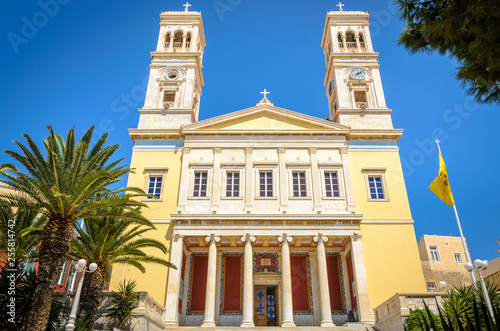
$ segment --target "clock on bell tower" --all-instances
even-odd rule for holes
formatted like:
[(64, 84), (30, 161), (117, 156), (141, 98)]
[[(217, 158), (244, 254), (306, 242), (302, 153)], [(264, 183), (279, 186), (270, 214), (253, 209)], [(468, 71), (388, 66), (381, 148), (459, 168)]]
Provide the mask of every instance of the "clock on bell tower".
[(344, 11), (341, 3), (339, 11), (329, 12), (326, 19), (322, 42), (322, 47), (324, 51), (327, 71), (324, 84), (326, 85), (330, 112), (330, 119), (341, 124), (349, 125), (353, 128), (364, 129), (392, 129), (391, 110), (387, 109), (379, 70), (378, 53), (373, 51), (369, 27), (369, 14), (361, 11)]

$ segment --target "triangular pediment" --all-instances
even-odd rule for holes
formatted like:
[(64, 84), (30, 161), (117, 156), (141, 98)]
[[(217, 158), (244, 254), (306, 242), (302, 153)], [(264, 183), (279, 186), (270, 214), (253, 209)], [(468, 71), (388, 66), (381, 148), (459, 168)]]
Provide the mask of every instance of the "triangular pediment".
[(192, 124), (184, 126), (183, 131), (206, 131), (251, 132), (293, 132), (318, 131), (343, 131), (347, 132), (349, 128), (337, 123), (277, 107), (270, 105), (257, 105), (257, 106), (208, 119)]

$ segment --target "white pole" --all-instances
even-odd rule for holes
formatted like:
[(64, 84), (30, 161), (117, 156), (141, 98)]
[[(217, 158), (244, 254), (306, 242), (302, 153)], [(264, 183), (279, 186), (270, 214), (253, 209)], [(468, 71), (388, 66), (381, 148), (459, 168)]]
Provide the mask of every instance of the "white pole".
[(492, 318), (493, 322), (496, 324), (495, 318), (494, 317), (494, 313), (487, 289), (485, 285), (484, 279), (481, 273), (480, 268), (477, 268), (483, 293), (484, 298), (487, 306)]
[[(455, 204), (453, 204), (453, 207), (458, 227), (461, 239), (464, 249), (467, 263), (472, 263), (470, 255), (466, 244), (458, 214)], [(474, 272), (472, 269), (470, 272), (471, 279), (474, 286), (477, 290), (476, 278), (475, 280)], [(439, 143), (439, 140), (436, 139), (436, 143), (438, 148), (439, 154), (441, 154), (442, 155)], [(451, 187), (450, 182), (449, 182), (450, 190), (451, 192)], [(449, 181), (449, 177), (448, 176), (448, 181)]]
[(82, 270), (82, 275), (79, 282), (73, 303), (71, 313), (69, 317), (68, 322), (65, 327), (65, 331), (71, 331), (75, 329), (75, 326), (76, 316), (79, 304), (82, 288), (85, 272), (85, 270)]

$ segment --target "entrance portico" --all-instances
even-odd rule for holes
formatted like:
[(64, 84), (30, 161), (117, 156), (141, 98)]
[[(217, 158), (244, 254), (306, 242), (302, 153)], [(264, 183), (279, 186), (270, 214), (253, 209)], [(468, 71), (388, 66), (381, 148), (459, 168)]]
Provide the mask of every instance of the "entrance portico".
[(289, 327), (302, 326), (332, 326), (345, 324), (348, 314), (351, 310), (359, 322), (371, 319), (361, 238), (359, 234), (360, 214), (342, 215), (337, 218), (316, 216), (314, 222), (308, 221), (307, 215), (292, 215), (267, 217), (234, 215), (204, 215), (195, 216), (178, 214), (173, 216), (175, 240), (172, 245), (171, 260), (180, 261), (178, 270), (170, 270), (166, 303), (165, 322), (166, 326), (231, 326), (236, 327), (275, 326)]

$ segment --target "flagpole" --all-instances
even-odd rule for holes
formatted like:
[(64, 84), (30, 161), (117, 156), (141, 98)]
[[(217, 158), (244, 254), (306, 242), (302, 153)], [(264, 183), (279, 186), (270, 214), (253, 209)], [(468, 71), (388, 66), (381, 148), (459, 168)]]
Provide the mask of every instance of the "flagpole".
[[(464, 249), (467, 263), (468, 263), (472, 264), (470, 254), (466, 244), (458, 214), (456, 206), (453, 199), (453, 207), (458, 227), (461, 239)], [(475, 276), (473, 270), (471, 270), (470, 273), (473, 285), (477, 289), (476, 281)], [(436, 143), (438, 148), (439, 154), (441, 154), (442, 155), (439, 143), (440, 141), (436, 139)], [(451, 190), (451, 183), (450, 185), (450, 192)], [(449, 182), (449, 177), (448, 180)]]

